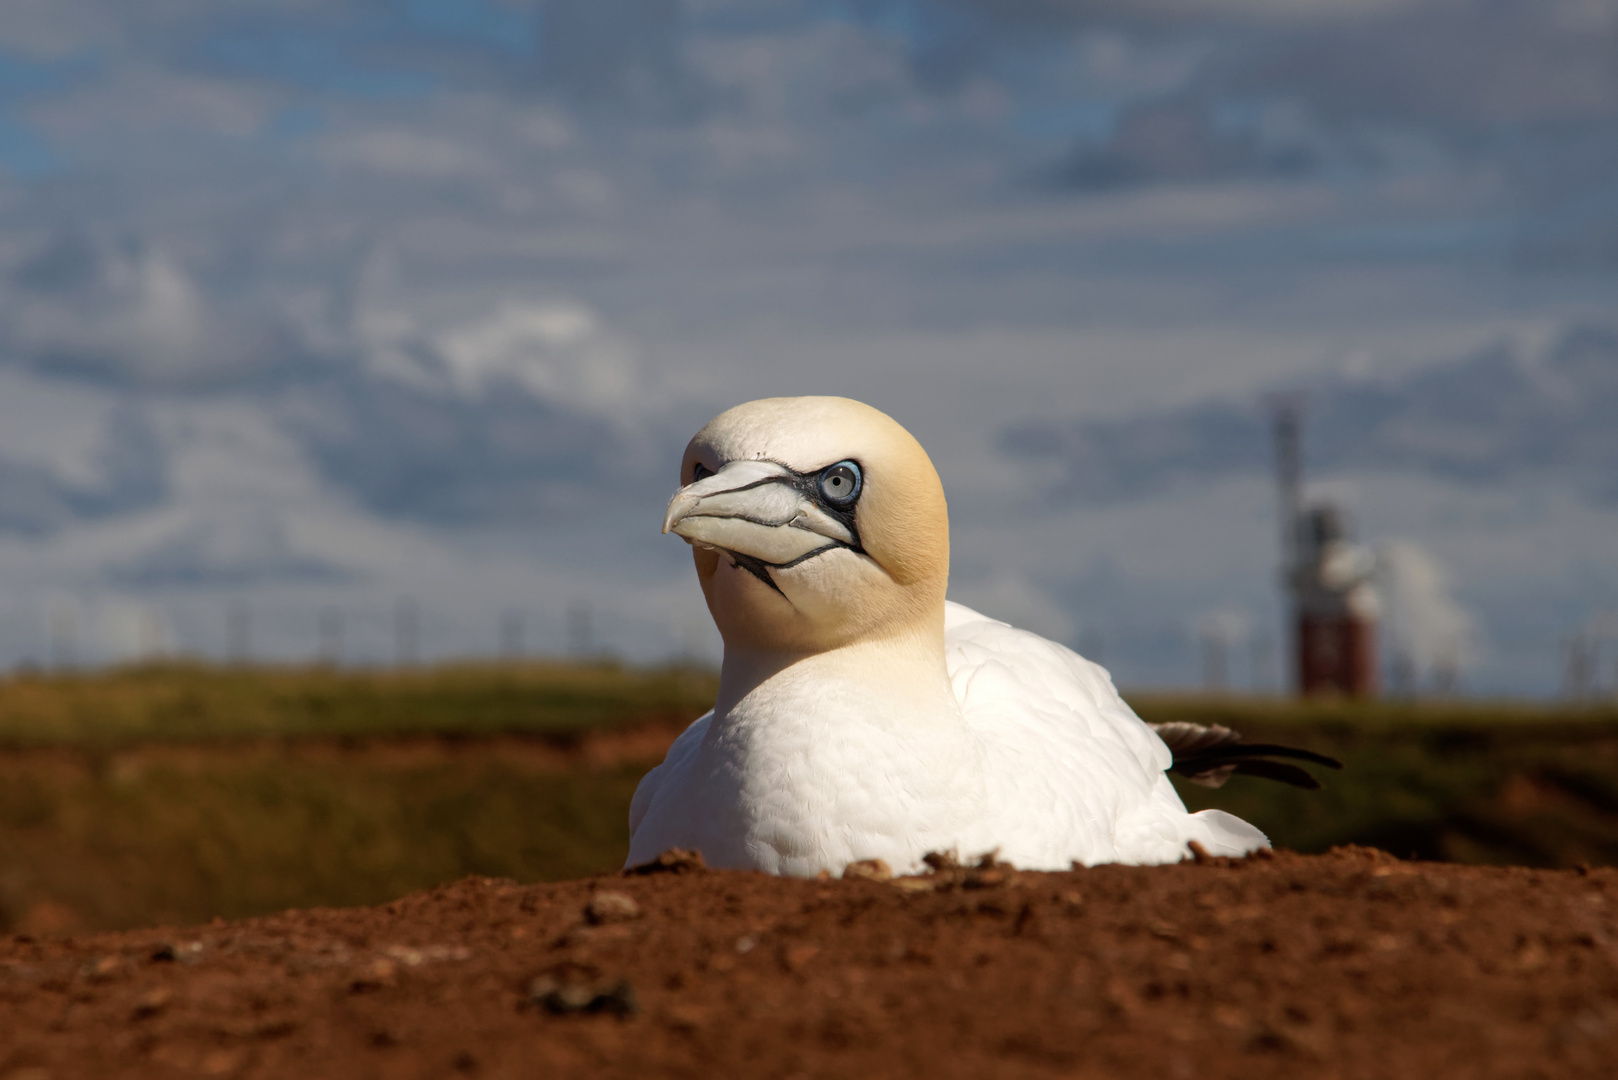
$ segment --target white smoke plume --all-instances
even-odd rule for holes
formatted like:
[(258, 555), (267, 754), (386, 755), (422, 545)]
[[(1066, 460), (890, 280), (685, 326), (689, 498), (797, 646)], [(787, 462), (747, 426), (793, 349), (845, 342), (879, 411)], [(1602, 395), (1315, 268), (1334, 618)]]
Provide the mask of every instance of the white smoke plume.
[(1385, 625), (1391, 646), (1421, 673), (1452, 675), (1476, 662), (1480, 650), (1477, 620), (1453, 597), (1444, 569), (1426, 549), (1410, 541), (1392, 541), (1381, 546), (1377, 554), (1381, 591), (1388, 608)]

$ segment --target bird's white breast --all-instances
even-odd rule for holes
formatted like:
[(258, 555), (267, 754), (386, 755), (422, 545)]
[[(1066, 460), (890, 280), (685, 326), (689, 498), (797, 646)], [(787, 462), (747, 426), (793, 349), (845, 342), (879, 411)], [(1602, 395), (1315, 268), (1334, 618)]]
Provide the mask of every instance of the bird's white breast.
[(653, 856), (670, 846), (698, 847), (711, 865), (756, 868), (778, 873), (811, 874), (873, 857), (911, 869), (927, 851), (958, 847), (985, 813), (988, 786), (981, 745), (950, 701), (919, 711), (900, 687), (873, 688), (869, 680), (848, 677), (831, 658), (814, 657), (767, 681), (721, 718), (703, 717), (677, 741), (664, 765), (646, 778), (636, 796), (630, 864)]
[(712, 865), (806, 875), (880, 857), (899, 871), (914, 871), (927, 851), (952, 850), (968, 857), (998, 849), (1002, 858), (1024, 868), (1065, 868), (1072, 862), (1176, 862), (1194, 838), (1216, 853), (1240, 854), (1266, 842), (1259, 831), (1220, 811), (1189, 815), (1162, 771), (1171, 763), (1167, 749), (1119, 698), (1104, 670), (1056, 644), (951, 603), (946, 610), (945, 648), (948, 677), (941, 692), (874, 656), (828, 654), (807, 658), (762, 682), (721, 717), (710, 714), (693, 724), (640, 786), (631, 809), (631, 865), (673, 846), (697, 848)]

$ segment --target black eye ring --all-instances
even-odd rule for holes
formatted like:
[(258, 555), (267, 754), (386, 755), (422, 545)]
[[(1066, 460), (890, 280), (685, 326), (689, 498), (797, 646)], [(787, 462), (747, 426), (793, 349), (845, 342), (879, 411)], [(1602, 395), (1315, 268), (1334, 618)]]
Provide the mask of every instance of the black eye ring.
[(712, 471), (699, 461), (694, 464), (693, 470), (692, 483), (695, 483), (709, 476), (714, 475)]
[(845, 509), (853, 505), (861, 493), (863, 481), (861, 469), (855, 461), (846, 460), (827, 467), (819, 475), (819, 490), (829, 504), (840, 509)]

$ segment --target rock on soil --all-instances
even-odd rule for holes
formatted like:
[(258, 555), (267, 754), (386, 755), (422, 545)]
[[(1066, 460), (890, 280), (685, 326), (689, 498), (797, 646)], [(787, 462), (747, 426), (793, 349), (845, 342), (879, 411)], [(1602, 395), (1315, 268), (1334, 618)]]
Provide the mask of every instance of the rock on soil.
[(1361, 848), (1326, 855), (1192, 861), (1165, 868), (1104, 867), (1053, 874), (945, 866), (928, 878), (801, 880), (709, 871), (680, 859), (662, 871), (535, 886), (474, 878), (372, 909), (294, 911), (245, 922), (56, 939), (0, 940), (0, 1080), (94, 1077), (850, 1077), (1312, 1077), (1373, 1078), (1613, 1076), (1618, 1053), (1618, 871), (1552, 872), (1401, 862)]

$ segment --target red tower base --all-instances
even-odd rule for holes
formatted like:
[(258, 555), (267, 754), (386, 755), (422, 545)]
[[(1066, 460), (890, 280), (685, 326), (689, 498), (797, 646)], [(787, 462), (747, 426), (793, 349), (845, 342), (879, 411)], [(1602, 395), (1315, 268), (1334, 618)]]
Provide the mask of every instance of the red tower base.
[(1355, 698), (1371, 697), (1376, 695), (1375, 627), (1372, 621), (1352, 616), (1327, 617), (1299, 615), (1297, 625), (1298, 685), (1303, 696), (1339, 696)]

